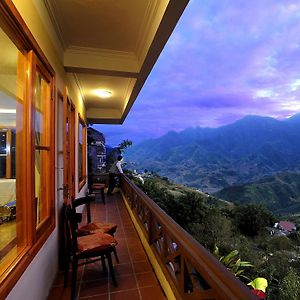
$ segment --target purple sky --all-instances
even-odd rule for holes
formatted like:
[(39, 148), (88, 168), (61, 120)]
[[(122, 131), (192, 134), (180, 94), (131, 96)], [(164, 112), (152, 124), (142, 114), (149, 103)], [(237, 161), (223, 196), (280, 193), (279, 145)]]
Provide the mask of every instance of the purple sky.
[(172, 130), (179, 131), (189, 127), (218, 127), (232, 122), (250, 114), (269, 116), (281, 119), (292, 115), (300, 111), (300, 101), (298, 101), (300, 90), (300, 0), (254, 0), (250, 1), (240, 0), (211, 0), (207, 1), (191, 0), (182, 17), (145, 84), (133, 107), (123, 125), (98, 125), (94, 127), (104, 133), (108, 144), (115, 145), (128, 138), (137, 143), (145, 139), (158, 137)]

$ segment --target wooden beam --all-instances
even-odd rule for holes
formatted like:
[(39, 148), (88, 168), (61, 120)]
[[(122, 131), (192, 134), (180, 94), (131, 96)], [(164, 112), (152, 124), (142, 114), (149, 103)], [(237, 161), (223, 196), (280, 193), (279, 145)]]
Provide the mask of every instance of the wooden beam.
[(133, 72), (119, 71), (115, 70), (97, 69), (86, 68), (76, 67), (64, 67), (65, 71), (69, 73), (73, 73), (88, 74), (95, 75), (110, 76), (115, 77), (134, 78), (138, 78), (139, 74), (140, 73)]
[(122, 124), (122, 123), (121, 119), (115, 118), (86, 118), (88, 119), (88, 123), (91, 124)]

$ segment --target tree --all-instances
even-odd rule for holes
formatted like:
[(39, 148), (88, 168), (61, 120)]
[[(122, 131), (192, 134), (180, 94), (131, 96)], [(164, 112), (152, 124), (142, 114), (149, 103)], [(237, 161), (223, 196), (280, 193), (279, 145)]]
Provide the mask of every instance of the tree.
[(133, 142), (130, 140), (126, 139), (124, 140), (119, 144), (119, 148), (122, 154), (125, 150), (126, 149), (132, 146)]
[(271, 238), (268, 243), (268, 250), (269, 252), (273, 252), (283, 250), (292, 251), (294, 248), (293, 242), (287, 237), (285, 236), (276, 236), (272, 238)]
[(232, 248), (233, 243), (234, 245), (234, 238), (232, 228), (231, 220), (224, 215), (222, 213), (219, 209), (215, 208), (206, 209), (205, 215), (203, 217), (201, 223), (197, 223), (189, 224), (188, 231), (190, 234), (204, 246), (212, 251), (216, 243), (222, 253), (229, 252)]
[(252, 237), (256, 236), (262, 230), (267, 226), (271, 226), (275, 223), (275, 218), (272, 213), (265, 208), (265, 207), (260, 204), (249, 204), (241, 206), (236, 206), (233, 210), (233, 216), (235, 225), (239, 229), (242, 234)]

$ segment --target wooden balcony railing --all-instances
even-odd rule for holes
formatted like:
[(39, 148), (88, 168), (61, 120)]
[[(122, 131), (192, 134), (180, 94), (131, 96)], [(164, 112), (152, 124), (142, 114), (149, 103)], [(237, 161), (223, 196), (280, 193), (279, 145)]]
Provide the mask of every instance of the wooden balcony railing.
[(251, 293), (250, 289), (239, 280), (229, 271), (209, 252), (202, 246), (189, 234), (170, 217), (125, 175), (121, 175), (121, 187), (123, 195), (126, 199), (150, 246), (155, 255), (157, 260), (177, 299), (191, 299), (204, 300), (221, 299), (235, 300), (259, 299)]

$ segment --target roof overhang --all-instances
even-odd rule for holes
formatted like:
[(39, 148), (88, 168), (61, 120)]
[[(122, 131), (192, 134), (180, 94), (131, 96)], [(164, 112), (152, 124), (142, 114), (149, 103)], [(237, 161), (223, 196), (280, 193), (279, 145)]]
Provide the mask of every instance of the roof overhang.
[[(86, 109), (86, 117), (90, 123), (106, 123), (121, 124), (125, 119), (150, 72), (189, 1), (190, 0), (130, 0), (124, 1), (92, 0), (44, 0), (53, 24), (64, 48), (64, 66), (65, 70), (75, 82), (85, 103)], [(94, 92), (97, 88), (111, 91), (111, 97), (106, 99), (99, 98)]]

